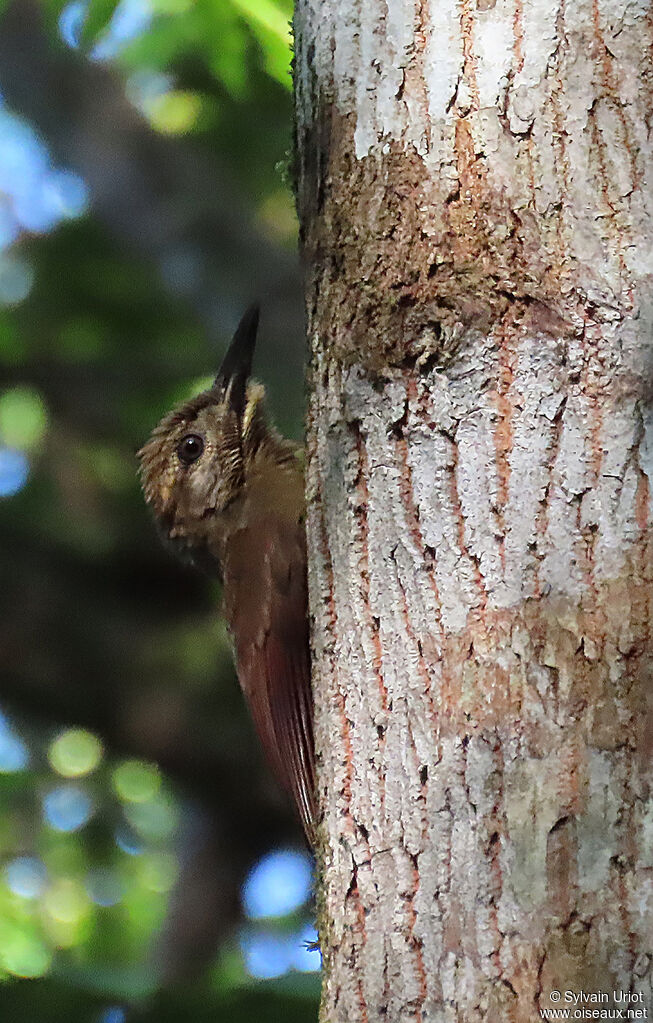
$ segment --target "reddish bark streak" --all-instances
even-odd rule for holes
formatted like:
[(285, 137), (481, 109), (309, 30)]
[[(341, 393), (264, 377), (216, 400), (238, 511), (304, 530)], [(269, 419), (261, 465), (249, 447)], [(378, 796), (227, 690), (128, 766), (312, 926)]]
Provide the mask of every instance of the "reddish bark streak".
[(601, 436), (603, 423), (602, 396), (596, 393), (592, 393), (591, 386), (588, 380), (586, 387), (586, 393), (591, 397), (590, 426), (590, 438), (591, 460), (590, 465), (594, 478), (593, 483), (596, 488), (599, 481), (604, 454)]
[(417, 916), (414, 906), (414, 902), (420, 886), (420, 877), (418, 869), (413, 867), (413, 891), (409, 901), (409, 935), (415, 951), (416, 967), (420, 985), (419, 1002), (415, 1009), (415, 1023), (422, 1023), (422, 1008), (426, 1000), (428, 989), (426, 972), (421, 942), (414, 934)]
[(480, 614), (482, 619), (487, 607), (487, 595), (482, 574), (477, 559), (473, 558), (469, 552), (465, 539), (465, 517), (463, 513), (459, 495), (457, 481), (458, 459), (458, 446), (454, 440), (452, 444), (452, 467), (450, 475), (450, 493), (453, 512), (456, 520), (458, 543), (461, 555), (468, 560), (472, 566), (479, 596)]
[(472, 0), (462, 0), (461, 7), (461, 32), (463, 51), (463, 73), (469, 87), (472, 101), (472, 110), (477, 111), (479, 107), (479, 96), (476, 72), (476, 59), (474, 53), (474, 17)]
[(383, 650), (378, 626), (374, 618), (371, 605), (369, 559), (369, 530), (367, 512), (369, 505), (368, 481), (369, 477), (369, 463), (366, 448), (360, 430), (355, 428), (354, 433), (359, 466), (358, 490), (360, 497), (356, 518), (359, 529), (360, 547), (360, 570), (361, 592), (367, 623), (372, 640), (374, 652), (373, 665), (381, 700), (382, 710), (388, 709), (387, 691), (383, 676)]
[[(419, 523), (418, 512), (414, 501), (412, 479), (412, 475), (408, 459), (408, 443), (403, 435), (396, 440), (396, 446), (400, 468), (400, 493), (405, 514), (407, 526), (416, 551), (422, 556), (424, 549), (424, 543)], [(429, 572), (429, 580), (438, 604), (440, 603), (437, 584), (432, 572)]]
[[(458, 177), (461, 185), (461, 199), (470, 201), (475, 208), (479, 206), (481, 170), (476, 157), (470, 116), (458, 117), (455, 128), (455, 147)], [(479, 96), (474, 49), (474, 20), (472, 0), (462, 0), (460, 22), (463, 56), (463, 77), (469, 89), (471, 110), (472, 115), (477, 114), (479, 107)]]
[(513, 51), (515, 68), (518, 74), (522, 70), (524, 65), (523, 46), (523, 7), (522, 0), (515, 0), (515, 7), (513, 21), (514, 44)]
[(635, 510), (636, 520), (638, 527), (642, 533), (646, 532), (648, 524), (650, 493), (650, 489), (649, 478), (645, 472), (640, 470), (635, 502)]
[(556, 785), (560, 809), (560, 814), (575, 815), (582, 812), (586, 794), (584, 790), (587, 776), (586, 745), (585, 740), (576, 732), (570, 735), (564, 748), (561, 750), (557, 774)]
[(493, 887), (490, 906), (490, 920), (496, 943), (496, 951), (493, 955), (496, 960), (497, 972), (501, 973), (501, 948), (505, 937), (499, 928), (498, 907), (503, 891), (503, 874), (500, 859), (503, 837), (506, 832), (506, 825), (503, 808), (503, 762), (501, 741), (495, 735), (495, 742), (492, 750), (494, 767), (495, 772), (501, 780), (492, 810), (492, 817), (488, 822), (488, 826), (497, 829), (491, 833), (488, 854)]
[(561, 201), (558, 215), (559, 227), (557, 233), (560, 265), (561, 269), (567, 257), (567, 248), (566, 229), (564, 208), (565, 198), (570, 196), (570, 173), (566, 143), (566, 130), (564, 124), (563, 112), (561, 100), (565, 93), (565, 87), (561, 74), (561, 49), (564, 38), (565, 0), (561, 0), (556, 21), (556, 30), (559, 41), (555, 59), (555, 67), (551, 92), (551, 99), (554, 131), (553, 136), (553, 146), (557, 150), (558, 156), (555, 169), (560, 174), (558, 183), (561, 193)]
[(534, 145), (532, 137), (529, 135), (525, 142), (526, 160), (527, 164), (529, 187), (530, 192), (529, 205), (534, 207), (535, 201), (536, 188), (535, 181), (534, 158)]
[(388, 693), (383, 677), (383, 649), (378, 627), (372, 609), (372, 600), (369, 591), (369, 529), (367, 523), (367, 509), (369, 505), (369, 493), (366, 482), (369, 478), (369, 465), (366, 449), (360, 431), (355, 432), (359, 471), (358, 484), (359, 499), (356, 518), (358, 526), (360, 545), (360, 587), (365, 615), (374, 646), (375, 655), (373, 664), (381, 697), (381, 704), (384, 710), (388, 710)]
[(500, 557), (502, 566), (505, 570), (505, 545), (506, 535), (505, 508), (508, 501), (511, 470), (510, 457), (513, 445), (513, 403), (510, 396), (510, 392), (514, 379), (514, 370), (513, 366), (515, 354), (512, 348), (510, 333), (506, 324), (500, 327), (499, 338), (500, 349), (499, 356), (499, 381), (496, 402), (498, 417), (494, 433), (495, 455), (498, 476), (497, 517), (501, 534), (500, 545)]
[[(515, 0), (515, 7), (513, 19), (513, 71), (516, 76), (523, 70), (524, 64), (523, 44), (524, 40), (523, 25), (523, 0)], [(533, 140), (530, 133), (523, 144), (525, 153), (530, 193), (530, 205), (535, 202), (535, 185), (533, 151)]]
[(605, 205), (610, 210), (610, 217), (606, 218), (609, 225), (611, 237), (611, 249), (616, 257), (622, 279), (626, 280), (628, 276), (628, 271), (624, 255), (624, 246), (623, 229), (618, 218), (618, 213), (609, 195), (609, 183), (610, 179), (607, 170), (605, 161), (603, 140), (595, 117), (592, 117), (592, 135), (598, 162), (601, 191)]
[(405, 592), (400, 585), (402, 604), (402, 615), (408, 639), (416, 652), (418, 671), (423, 684), (424, 692), (428, 702), (429, 712), (433, 730), (434, 742), (437, 746), (439, 735), (439, 719), (432, 692), (431, 679), (426, 660), (417, 641), (410, 617), (410, 611)]
[(605, 42), (601, 26), (599, 4), (598, 0), (592, 0), (592, 15), (594, 32), (597, 46), (601, 55), (604, 87), (607, 95), (613, 99), (616, 112), (622, 127), (623, 135), (623, 144), (629, 159), (633, 187), (637, 187), (641, 176), (637, 169), (634, 148), (626, 119), (624, 108), (620, 101), (620, 89), (613, 72), (613, 60)]
[(534, 592), (535, 597), (541, 596), (541, 584), (539, 574), (539, 561), (544, 557), (548, 524), (549, 511), (551, 500), (551, 493), (554, 483), (554, 479), (563, 431), (564, 417), (567, 401), (565, 396), (555, 418), (551, 442), (547, 452), (548, 476), (544, 494), (536, 520), (537, 558), (535, 569)]
[[(633, 823), (633, 816), (634, 793), (628, 776), (625, 776), (621, 797), (621, 805), (627, 809), (621, 820), (621, 845), (622, 864), (615, 864), (618, 870), (623, 865), (630, 864), (637, 861), (639, 851)], [(632, 903), (632, 896), (625, 881), (623, 871), (619, 870), (620, 905), (622, 912), (623, 930), (627, 938), (627, 944), (630, 955), (629, 971), (632, 971), (637, 956), (634, 936), (633, 915), (630, 910)]]
[[(355, 895), (356, 900), (358, 928), (361, 939), (360, 950), (354, 949), (354, 951), (359, 951), (361, 960), (364, 958), (364, 951), (367, 937), (366, 932), (365, 912), (357, 883), (355, 882), (351, 892)], [(357, 989), (359, 1004), (361, 1023), (368, 1023), (368, 1015), (367, 1006), (362, 981), (362, 969), (357, 971)]]
[[(378, 624), (374, 617), (371, 602), (369, 562), (369, 532), (368, 519), (369, 497), (368, 481), (369, 477), (369, 462), (365, 445), (358, 424), (352, 424), (359, 469), (357, 487), (360, 498), (355, 518), (358, 528), (361, 554), (359, 558), (361, 594), (368, 632), (372, 639), (374, 655), (372, 664), (374, 671), (383, 711), (387, 713), (388, 707), (387, 689), (383, 677), (383, 649)], [(380, 794), (382, 810), (385, 808), (385, 776), (380, 774)], [(378, 736), (379, 747), (381, 751), (385, 744), (385, 731)], [(365, 842), (369, 855), (369, 846), (366, 838)]]
[[(586, 324), (585, 333), (587, 341), (587, 357), (583, 391), (590, 403), (588, 415), (590, 428), (589, 445), (589, 466), (592, 476), (592, 486), (595, 492), (598, 487), (604, 458), (603, 444), (601, 439), (603, 423), (603, 395), (593, 375), (596, 371), (597, 353), (600, 342), (600, 331)], [(606, 617), (600, 601), (600, 588), (595, 575), (595, 551), (599, 524), (592, 523), (589, 529), (583, 530), (581, 520), (582, 504), (578, 504), (578, 531), (585, 541), (585, 565), (584, 574), (588, 592), (588, 599), (586, 603), (588, 632), (592, 641), (596, 641), (601, 657), (605, 641)]]
[[(405, 436), (396, 439), (396, 446), (400, 468), (400, 494), (409, 532), (414, 544), (414, 553), (419, 557), (424, 558), (424, 541), (419, 523), (419, 514), (414, 498), (414, 492), (411, 469), (408, 456), (408, 444)], [(431, 680), (426, 660), (414, 634), (410, 620), (409, 609), (405, 594), (402, 588), (403, 610), (406, 625), (418, 655), (418, 663), (420, 674), (425, 684), (425, 693), (428, 699), (430, 715), (434, 730), (434, 741), (438, 743), (439, 729), (439, 720), (433, 697)], [(433, 565), (429, 560), (426, 564), (428, 581), (435, 600), (435, 622), (440, 640), (439, 663), (442, 668), (442, 651), (444, 636), (440, 610), (441, 602)], [(409, 408), (417, 396), (417, 387), (413, 375), (409, 373), (406, 378), (407, 397)]]
[(643, 597), (639, 618), (643, 623), (643, 643), (650, 643), (650, 633), (652, 616), (651, 609), (652, 600), (650, 583), (651, 579), (650, 533), (649, 525), (650, 483), (648, 475), (640, 469), (637, 489), (635, 499), (635, 514), (636, 522), (640, 531), (640, 537), (636, 545), (637, 568)]
[[(603, 79), (606, 95), (613, 98), (613, 105), (622, 128), (623, 137), (622, 142), (629, 159), (632, 186), (633, 190), (638, 187), (641, 177), (637, 169), (635, 151), (630, 135), (623, 106), (619, 98), (619, 88), (613, 73), (613, 62), (604, 40), (600, 23), (600, 14), (598, 0), (592, 0), (593, 27), (597, 46), (602, 55), (602, 63)], [(594, 139), (598, 158), (602, 192), (605, 204), (610, 211), (611, 239), (611, 248), (616, 254), (624, 287), (630, 276), (624, 254), (626, 243), (624, 218), (620, 216), (609, 194), (611, 177), (607, 171), (605, 160), (604, 144), (595, 116), (592, 120)], [(624, 293), (632, 307), (634, 299), (632, 288), (628, 288)]]
[(404, 93), (414, 92), (419, 98), (419, 105), (422, 112), (424, 127), (424, 135), (427, 152), (431, 147), (431, 119), (429, 109), (428, 93), (424, 71), (424, 61), (429, 23), (429, 17), (428, 0), (420, 0), (416, 3), (413, 57), (404, 73)]

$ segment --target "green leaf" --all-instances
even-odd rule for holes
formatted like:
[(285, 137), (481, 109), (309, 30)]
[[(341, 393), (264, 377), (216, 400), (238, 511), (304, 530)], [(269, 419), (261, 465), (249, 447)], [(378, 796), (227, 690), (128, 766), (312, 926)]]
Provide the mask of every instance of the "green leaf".
[(241, 12), (255, 31), (257, 25), (267, 30), (271, 36), (282, 42), (285, 46), (290, 46), (291, 36), (288, 13), (272, 0), (230, 0), (234, 7)]
[(292, 34), (288, 13), (284, 5), (280, 5), (271, 0), (231, 0), (232, 5), (243, 17), (262, 48), (266, 70), (274, 78), (287, 88), (291, 89), (290, 64), (291, 56)]
[(83, 50), (88, 49), (97, 39), (101, 32), (107, 28), (119, 4), (119, 0), (91, 0), (82, 28), (80, 42)]

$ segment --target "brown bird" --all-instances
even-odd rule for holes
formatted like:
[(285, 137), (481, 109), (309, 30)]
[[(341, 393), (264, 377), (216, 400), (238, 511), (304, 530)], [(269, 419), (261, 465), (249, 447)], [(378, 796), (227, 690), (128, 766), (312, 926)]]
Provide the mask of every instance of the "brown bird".
[(234, 645), (238, 678), (268, 760), (278, 779), (294, 798), (307, 836), (312, 843), (315, 803), (313, 721), (307, 605), (306, 552), (304, 521), (304, 490), (300, 448), (280, 436), (266, 420), (263, 385), (249, 380), (258, 324), (258, 307), (251, 307), (243, 316), (212, 387), (164, 417), (138, 454), (145, 497), (165, 538), (182, 557), (215, 575), (223, 581), (224, 611)]

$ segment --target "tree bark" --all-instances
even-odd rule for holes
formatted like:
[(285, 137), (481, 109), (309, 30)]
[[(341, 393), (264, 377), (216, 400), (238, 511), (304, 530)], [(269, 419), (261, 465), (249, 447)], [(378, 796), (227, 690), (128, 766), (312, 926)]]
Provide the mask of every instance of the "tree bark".
[(612, 992), (630, 993), (632, 1008), (651, 1008), (651, 643), (651, 339), (653, 315), (650, 127), (653, 21), (647, 0), (365, 0), (298, 0), (295, 20), (298, 187), (312, 363), (308, 442), (308, 521), (316, 719), (321, 805), (321, 938), (325, 967), (322, 1015), (328, 1021), (529, 1021), (566, 1004), (566, 992), (606, 993), (599, 1008), (625, 1007)]

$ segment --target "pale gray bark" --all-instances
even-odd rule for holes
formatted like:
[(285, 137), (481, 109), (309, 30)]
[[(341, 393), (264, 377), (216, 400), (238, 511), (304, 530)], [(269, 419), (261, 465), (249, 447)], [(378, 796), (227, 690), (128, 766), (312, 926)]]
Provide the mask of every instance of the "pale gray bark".
[(632, 992), (650, 1012), (652, 911), (651, 700), (651, 363), (653, 242), (650, 138), (653, 18), (645, 0), (460, 0), (298, 0), (296, 80), (299, 186), (312, 360), (308, 466), (310, 577), (322, 830), (322, 941), (325, 960), (323, 1019), (333, 1021), (531, 1021), (551, 1007), (550, 991)]

